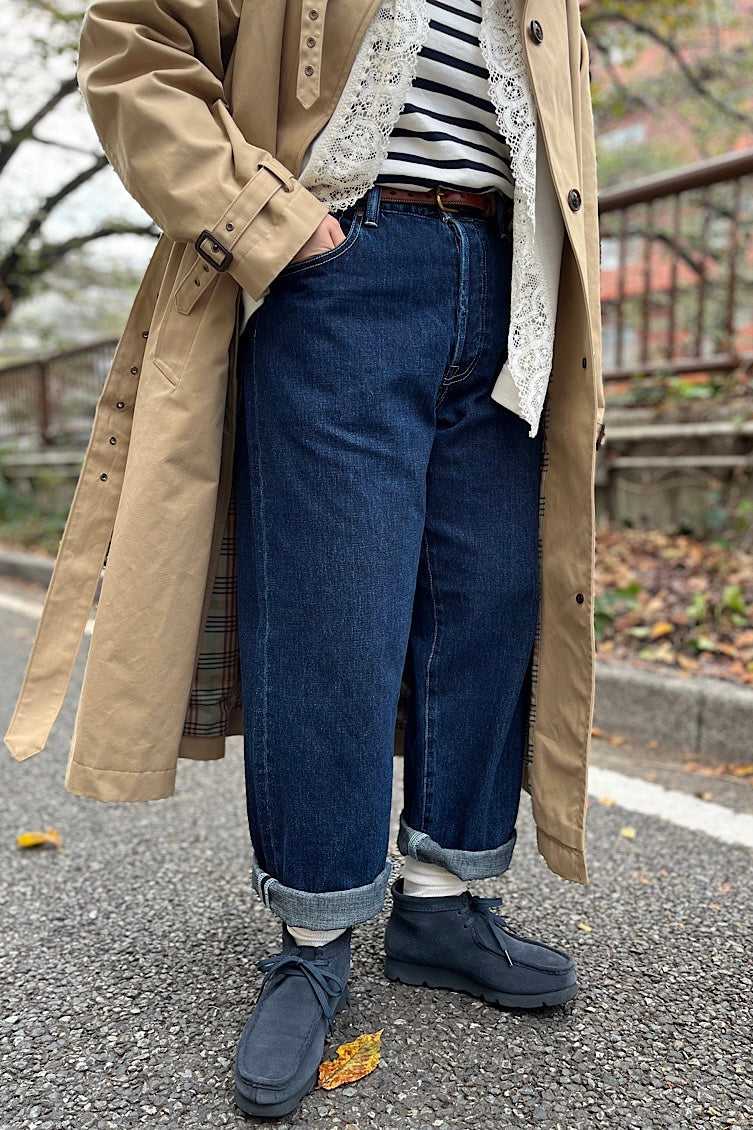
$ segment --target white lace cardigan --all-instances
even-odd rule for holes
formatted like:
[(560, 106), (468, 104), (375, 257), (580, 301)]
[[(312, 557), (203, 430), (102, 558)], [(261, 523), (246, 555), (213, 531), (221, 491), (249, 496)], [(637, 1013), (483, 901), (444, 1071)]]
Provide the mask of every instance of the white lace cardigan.
[[(520, 31), (520, 0), (481, 0), (483, 20), (480, 29), (480, 47), (490, 76), (489, 91), (496, 113), (498, 127), (510, 147), (514, 183), (512, 294), (508, 356), (491, 389), (491, 397), (526, 420), (530, 426), (529, 437), (536, 437), (552, 366), (559, 275), (564, 234), (564, 226), (541, 138)], [(430, 26), (427, 0), (383, 0), (365, 35), (333, 115), (306, 150), (298, 180), (334, 212), (356, 202), (375, 182), (388, 151), (388, 139), (406, 100), (416, 74), (418, 56)], [(245, 317), (249, 317), (262, 301), (244, 293)]]

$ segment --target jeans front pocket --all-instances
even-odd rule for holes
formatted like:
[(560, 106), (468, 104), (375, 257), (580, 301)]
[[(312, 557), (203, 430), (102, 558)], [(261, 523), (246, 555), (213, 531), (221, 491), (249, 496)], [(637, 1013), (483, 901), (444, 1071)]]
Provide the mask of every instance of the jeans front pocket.
[(357, 241), (362, 228), (364, 214), (360, 211), (350, 213), (350, 219), (347, 213), (340, 218), (340, 222), (345, 231), (345, 239), (337, 246), (296, 261), (287, 264), (277, 276), (278, 279), (325, 265), (350, 251)]

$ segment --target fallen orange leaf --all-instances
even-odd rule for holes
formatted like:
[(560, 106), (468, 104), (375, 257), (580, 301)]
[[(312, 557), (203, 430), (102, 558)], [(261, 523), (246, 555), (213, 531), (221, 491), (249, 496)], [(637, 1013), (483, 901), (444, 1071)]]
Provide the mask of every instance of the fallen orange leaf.
[(27, 848), (51, 844), (59, 849), (61, 845), (59, 832), (55, 828), (50, 827), (43, 831), (39, 830), (20, 833), (17, 837), (16, 844), (22, 848)]
[(358, 1080), (371, 1072), (377, 1067), (380, 1057), (380, 1040), (383, 1029), (375, 1033), (366, 1033), (351, 1042), (338, 1047), (336, 1060), (324, 1062), (319, 1066), (319, 1085), (325, 1089), (333, 1089), (344, 1084)]

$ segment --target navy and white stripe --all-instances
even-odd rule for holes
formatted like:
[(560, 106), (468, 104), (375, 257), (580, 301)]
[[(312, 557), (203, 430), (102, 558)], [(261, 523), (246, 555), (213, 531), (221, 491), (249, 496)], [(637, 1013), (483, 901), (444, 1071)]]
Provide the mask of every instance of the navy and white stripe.
[(494, 107), (489, 98), (489, 76), (479, 44), (479, 31), (482, 21), (481, 0), (427, 0), (430, 12), (429, 33), (418, 57), (416, 78), (389, 139), (388, 153), (377, 177), (376, 184), (422, 191), (437, 185), (480, 191), (496, 189), (508, 196), (513, 196), (513, 181), (510, 165), (510, 151), (498, 129)]

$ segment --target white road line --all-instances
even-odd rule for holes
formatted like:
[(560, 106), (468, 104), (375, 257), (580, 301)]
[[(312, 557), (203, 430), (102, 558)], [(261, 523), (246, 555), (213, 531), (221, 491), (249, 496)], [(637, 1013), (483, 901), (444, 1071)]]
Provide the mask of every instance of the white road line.
[[(4, 609), (17, 614), (38, 620), (40, 618), (42, 610), (42, 604), (5, 593), (0, 593), (0, 609)], [(84, 634), (91, 636), (95, 618), (91, 617), (88, 621), (84, 630)]]
[(598, 798), (610, 797), (619, 807), (638, 813), (659, 818), (687, 829), (702, 832), (723, 842), (753, 848), (753, 816), (736, 812), (716, 803), (707, 802), (678, 790), (667, 789), (660, 785), (624, 775), (615, 771), (592, 766), (589, 770), (589, 793)]

